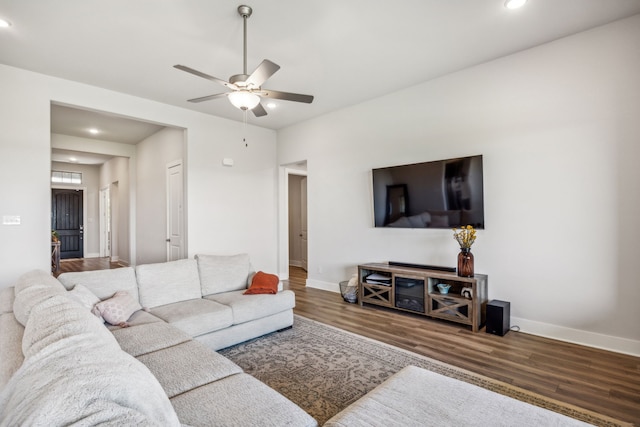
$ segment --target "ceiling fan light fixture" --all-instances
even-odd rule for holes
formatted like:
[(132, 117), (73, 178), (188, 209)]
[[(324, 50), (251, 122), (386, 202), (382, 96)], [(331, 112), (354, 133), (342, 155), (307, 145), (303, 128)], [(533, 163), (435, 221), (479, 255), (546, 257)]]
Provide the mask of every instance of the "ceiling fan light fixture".
[(243, 110), (251, 110), (257, 106), (260, 101), (260, 97), (257, 95), (248, 91), (242, 90), (238, 90), (228, 94), (229, 101), (237, 108)]

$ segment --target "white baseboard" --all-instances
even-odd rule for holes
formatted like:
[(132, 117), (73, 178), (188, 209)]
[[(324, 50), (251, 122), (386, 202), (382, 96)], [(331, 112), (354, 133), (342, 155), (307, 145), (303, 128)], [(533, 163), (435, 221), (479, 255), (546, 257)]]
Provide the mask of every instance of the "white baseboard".
[(511, 317), (510, 321), (512, 326), (516, 325), (520, 327), (520, 332), (577, 344), (635, 356), (640, 356), (640, 341), (606, 335), (539, 322), (520, 318)]
[(99, 258), (100, 256), (100, 254), (98, 253), (89, 253), (85, 255), (84, 258)]
[(306, 279), (306, 285), (307, 287), (319, 289), (333, 292), (340, 293), (339, 283), (327, 282), (311, 279)]

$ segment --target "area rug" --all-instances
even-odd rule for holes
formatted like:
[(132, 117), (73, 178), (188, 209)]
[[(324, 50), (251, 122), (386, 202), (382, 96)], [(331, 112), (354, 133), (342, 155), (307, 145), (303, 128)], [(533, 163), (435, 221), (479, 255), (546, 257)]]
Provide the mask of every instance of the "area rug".
[(414, 365), (541, 407), (599, 426), (624, 426), (629, 424), (619, 422), (611, 418), (551, 399), (539, 395), (390, 345), (348, 332), (296, 315), (293, 328), (256, 339), (219, 351), (223, 355), (235, 362), (247, 372), (290, 399), (316, 419), (320, 425), (404, 367)]

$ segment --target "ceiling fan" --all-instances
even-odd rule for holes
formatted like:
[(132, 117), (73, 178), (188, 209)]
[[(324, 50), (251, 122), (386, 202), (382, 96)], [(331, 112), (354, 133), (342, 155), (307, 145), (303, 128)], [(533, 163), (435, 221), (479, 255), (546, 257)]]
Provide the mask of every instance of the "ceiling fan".
[(243, 65), (243, 73), (231, 76), (228, 81), (223, 80), (183, 65), (174, 65), (175, 68), (218, 83), (232, 90), (230, 91), (187, 100), (191, 102), (196, 103), (224, 97), (226, 96), (234, 106), (244, 111), (252, 110), (255, 116), (260, 117), (268, 114), (260, 102), (261, 98), (268, 98), (307, 103), (312, 103), (314, 96), (270, 90), (260, 86), (278, 70), (280, 66), (266, 59), (248, 76), (247, 71), (247, 19), (252, 15), (252, 8), (242, 4), (238, 9), (238, 13), (242, 16), (244, 25)]

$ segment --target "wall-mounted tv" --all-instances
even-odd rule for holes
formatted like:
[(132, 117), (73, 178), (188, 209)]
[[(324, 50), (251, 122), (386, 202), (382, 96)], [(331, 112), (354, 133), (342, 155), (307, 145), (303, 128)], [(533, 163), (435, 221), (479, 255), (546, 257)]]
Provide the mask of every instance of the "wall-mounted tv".
[(480, 229), (484, 229), (483, 168), (481, 155), (475, 156), (372, 169), (374, 213), (375, 227), (420, 228), (450, 228), (470, 225)]

